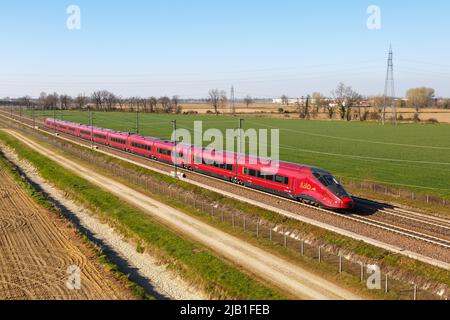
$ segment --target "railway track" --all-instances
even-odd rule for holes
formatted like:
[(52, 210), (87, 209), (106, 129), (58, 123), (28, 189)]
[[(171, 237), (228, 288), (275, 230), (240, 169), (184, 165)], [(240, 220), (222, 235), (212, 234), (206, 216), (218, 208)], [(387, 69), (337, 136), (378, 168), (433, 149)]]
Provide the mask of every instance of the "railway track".
[[(253, 193), (262, 195), (276, 201), (294, 204), (303, 208), (313, 210), (331, 215), (340, 219), (364, 225), (371, 228), (375, 228), (404, 237), (417, 240), (446, 250), (450, 249), (450, 220), (426, 215), (420, 213), (378, 203), (371, 200), (356, 198), (359, 209), (371, 209), (374, 213), (369, 216), (365, 215), (364, 212), (347, 212), (339, 213), (274, 195), (234, 184), (230, 182), (215, 179), (203, 174), (179, 168), (180, 171), (190, 176), (199, 176), (218, 183), (230, 186), (237, 190), (241, 189), (249, 190)], [(165, 168), (164, 173), (169, 175), (173, 168), (173, 166), (145, 158), (106, 146), (101, 145), (102, 149), (109, 150), (109, 154), (120, 155), (124, 160), (131, 159), (137, 159), (144, 160), (148, 163), (153, 163), (160, 167)], [(58, 133), (62, 138), (81, 145), (85, 147), (91, 147), (91, 142), (62, 133)], [(33, 123), (31, 119), (23, 117), (20, 119), (1, 112), (3, 116), (31, 127)], [(42, 121), (36, 121), (36, 124), (43, 126), (39, 130), (50, 134), (54, 134), (53, 130), (45, 129)], [(392, 221), (386, 221), (381, 215), (395, 217)]]

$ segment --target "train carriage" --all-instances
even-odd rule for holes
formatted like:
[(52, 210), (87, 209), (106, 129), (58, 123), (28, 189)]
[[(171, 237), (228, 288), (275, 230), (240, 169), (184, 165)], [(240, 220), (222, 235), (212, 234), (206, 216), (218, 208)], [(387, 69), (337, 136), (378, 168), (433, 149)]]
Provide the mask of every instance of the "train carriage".
[(95, 142), (103, 145), (107, 145), (108, 143), (108, 134), (113, 131), (108, 129), (96, 128), (94, 126), (93, 132), (94, 136), (94, 140)]
[(190, 166), (193, 170), (202, 173), (207, 174), (220, 179), (231, 181), (233, 181), (236, 176), (236, 158), (235, 153), (211, 150), (197, 147), (191, 149), (190, 162), (191, 160)]
[(282, 196), (286, 196), (295, 199), (294, 190), (295, 179), (299, 173), (298, 171), (294, 172), (288, 168), (287, 169), (285, 164), (281, 162), (275, 164), (275, 162), (268, 163), (262, 162), (259, 158), (246, 156), (244, 161), (239, 161), (238, 179), (243, 185)]
[(158, 140), (156, 140), (154, 144), (154, 148), (153, 155), (156, 160), (169, 164), (173, 164), (172, 152), (173, 154), (175, 144), (173, 142)]
[(131, 135), (128, 133), (120, 132), (116, 131), (112, 131), (108, 133), (108, 146), (110, 146), (117, 149), (125, 151), (128, 151), (128, 139)]
[(85, 140), (87, 140), (91, 141), (92, 139), (92, 131), (93, 129), (89, 126), (83, 125), (79, 125), (78, 128), (79, 137)]
[(139, 135), (130, 135), (129, 139), (128, 140), (128, 151), (135, 154), (145, 157), (149, 158), (153, 158), (154, 146), (156, 140), (157, 142), (157, 139), (146, 137)]

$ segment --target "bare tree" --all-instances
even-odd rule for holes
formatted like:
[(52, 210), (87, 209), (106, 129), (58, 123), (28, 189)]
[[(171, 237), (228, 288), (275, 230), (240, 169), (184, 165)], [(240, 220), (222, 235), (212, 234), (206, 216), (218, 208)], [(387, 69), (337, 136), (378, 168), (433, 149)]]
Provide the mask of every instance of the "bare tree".
[(129, 99), (124, 98), (121, 96), (117, 96), (116, 98), (116, 102), (119, 106), (120, 110), (122, 111), (126, 108), (127, 100)]
[(411, 89), (407, 91), (407, 105), (415, 109), (415, 113), (414, 117), (415, 121), (419, 121), (420, 111), (423, 108), (429, 107), (431, 104), (435, 95), (435, 90), (431, 88), (422, 87), (418, 88)]
[(352, 121), (352, 109), (357, 103), (361, 101), (362, 97), (350, 87), (349, 87), (342, 83), (340, 83), (336, 89), (332, 92), (335, 102), (338, 104), (341, 118), (343, 120)]
[(106, 110), (108, 111), (112, 111), (117, 102), (117, 98), (116, 95), (108, 91), (103, 91), (102, 94), (104, 102), (104, 103), (106, 106)]
[(179, 97), (180, 96), (174, 95), (171, 102), (172, 104), (172, 111), (177, 114), (181, 113), (181, 108), (179, 102)]
[(282, 105), (290, 106), (289, 105), (289, 99), (287, 95), (282, 95), (281, 98)]
[(171, 100), (169, 97), (165, 96), (159, 99), (159, 102), (162, 108), (162, 111), (166, 113), (171, 113), (172, 109)]
[(93, 92), (91, 97), (93, 102), (95, 103), (95, 109), (99, 111), (103, 109), (103, 100), (102, 91), (95, 91), (97, 92)]
[(228, 101), (227, 93), (225, 91), (221, 91), (220, 94), (219, 103), (220, 107), (222, 110), (225, 109), (226, 105), (227, 105)]
[(317, 118), (320, 112), (320, 110), (324, 110), (325, 113), (326, 111), (327, 103), (326, 99), (322, 94), (318, 92), (314, 92), (312, 95), (312, 103), (313, 107), (312, 110), (312, 114), (313, 118)]
[(56, 93), (55, 93), (48, 95), (46, 98), (46, 103), (45, 101), (46, 108), (55, 109), (58, 107), (59, 99), (59, 95)]
[(382, 119), (380, 115), (382, 115), (383, 109), (385, 102), (384, 96), (380, 95), (378, 95), (370, 98), (370, 104), (372, 108), (373, 116), (374, 119), (376, 117), (380, 122)]
[(219, 90), (218, 89), (214, 89), (209, 91), (209, 96), (208, 101), (209, 103), (212, 107), (216, 115), (219, 113), (218, 108), (219, 108), (221, 95)]
[(155, 97), (151, 97), (147, 100), (149, 100), (150, 111), (151, 113), (156, 112), (157, 105), (158, 101)]
[(62, 110), (66, 110), (70, 109), (70, 106), (73, 100), (69, 95), (61, 95), (59, 99), (60, 101), (60, 105)]
[(47, 94), (45, 92), (41, 92), (39, 97), (38, 100), (38, 105), (40, 109), (44, 110), (46, 107), (47, 98)]
[(75, 104), (77, 108), (82, 109), (85, 107), (88, 101), (88, 98), (83, 94), (79, 94), (75, 99)]
[(245, 102), (247, 109), (252, 103), (253, 105), (254, 101), (252, 97), (248, 95), (248, 97), (247, 95), (244, 99), (244, 104)]

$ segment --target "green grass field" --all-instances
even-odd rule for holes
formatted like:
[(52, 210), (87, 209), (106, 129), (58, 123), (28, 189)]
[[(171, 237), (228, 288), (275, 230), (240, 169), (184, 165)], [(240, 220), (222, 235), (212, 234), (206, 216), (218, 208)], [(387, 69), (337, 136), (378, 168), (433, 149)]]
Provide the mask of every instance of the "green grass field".
[[(405, 124), (397, 126), (390, 125), (382, 126), (376, 123), (313, 121), (248, 117), (244, 121), (245, 129), (280, 129), (280, 156), (283, 160), (321, 167), (330, 171), (340, 177), (374, 181), (381, 183), (443, 196), (450, 199), (450, 125), (435, 125)], [(171, 120), (177, 119), (178, 127), (192, 130), (194, 121), (203, 121), (203, 129), (216, 128), (221, 130), (238, 128), (238, 118), (218, 116), (183, 116), (152, 114), (140, 114), (140, 130), (142, 134), (169, 139), (172, 132)], [(132, 132), (136, 131), (135, 113), (94, 113), (94, 124), (97, 126)], [(65, 111), (62, 115), (58, 110), (55, 117), (74, 122), (88, 123), (88, 113), (76, 111), (72, 112)], [(53, 112), (39, 112), (38, 117), (53, 117)]]

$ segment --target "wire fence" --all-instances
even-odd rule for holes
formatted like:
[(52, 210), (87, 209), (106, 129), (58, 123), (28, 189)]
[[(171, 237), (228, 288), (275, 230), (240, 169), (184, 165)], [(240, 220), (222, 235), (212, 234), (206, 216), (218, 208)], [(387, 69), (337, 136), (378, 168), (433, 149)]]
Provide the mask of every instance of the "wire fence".
[(178, 200), (185, 206), (197, 210), (199, 214), (205, 214), (217, 222), (225, 224), (252, 237), (272, 243), (301, 257), (314, 261), (319, 264), (323, 264), (340, 274), (344, 274), (359, 280), (362, 285), (370, 281), (375, 281), (374, 290), (379, 290), (390, 298), (410, 300), (435, 300), (448, 299), (448, 289), (441, 296), (431, 292), (428, 288), (420, 287), (416, 283), (399, 279), (395, 274), (395, 270), (389, 270), (380, 268), (373, 273), (368, 270), (371, 266), (330, 248), (322, 246), (310, 240), (300, 232), (288, 228), (282, 225), (258, 218), (229, 206), (216, 203), (204, 196), (184, 189), (174, 184), (159, 179), (153, 176), (141, 174), (116, 162), (112, 162), (89, 151), (81, 149), (67, 142), (48, 136), (44, 136), (30, 129), (21, 128), (38, 139), (45, 141), (63, 150), (78, 159), (101, 168), (105, 170), (116, 177), (123, 179), (129, 183), (139, 186), (152, 193)]

